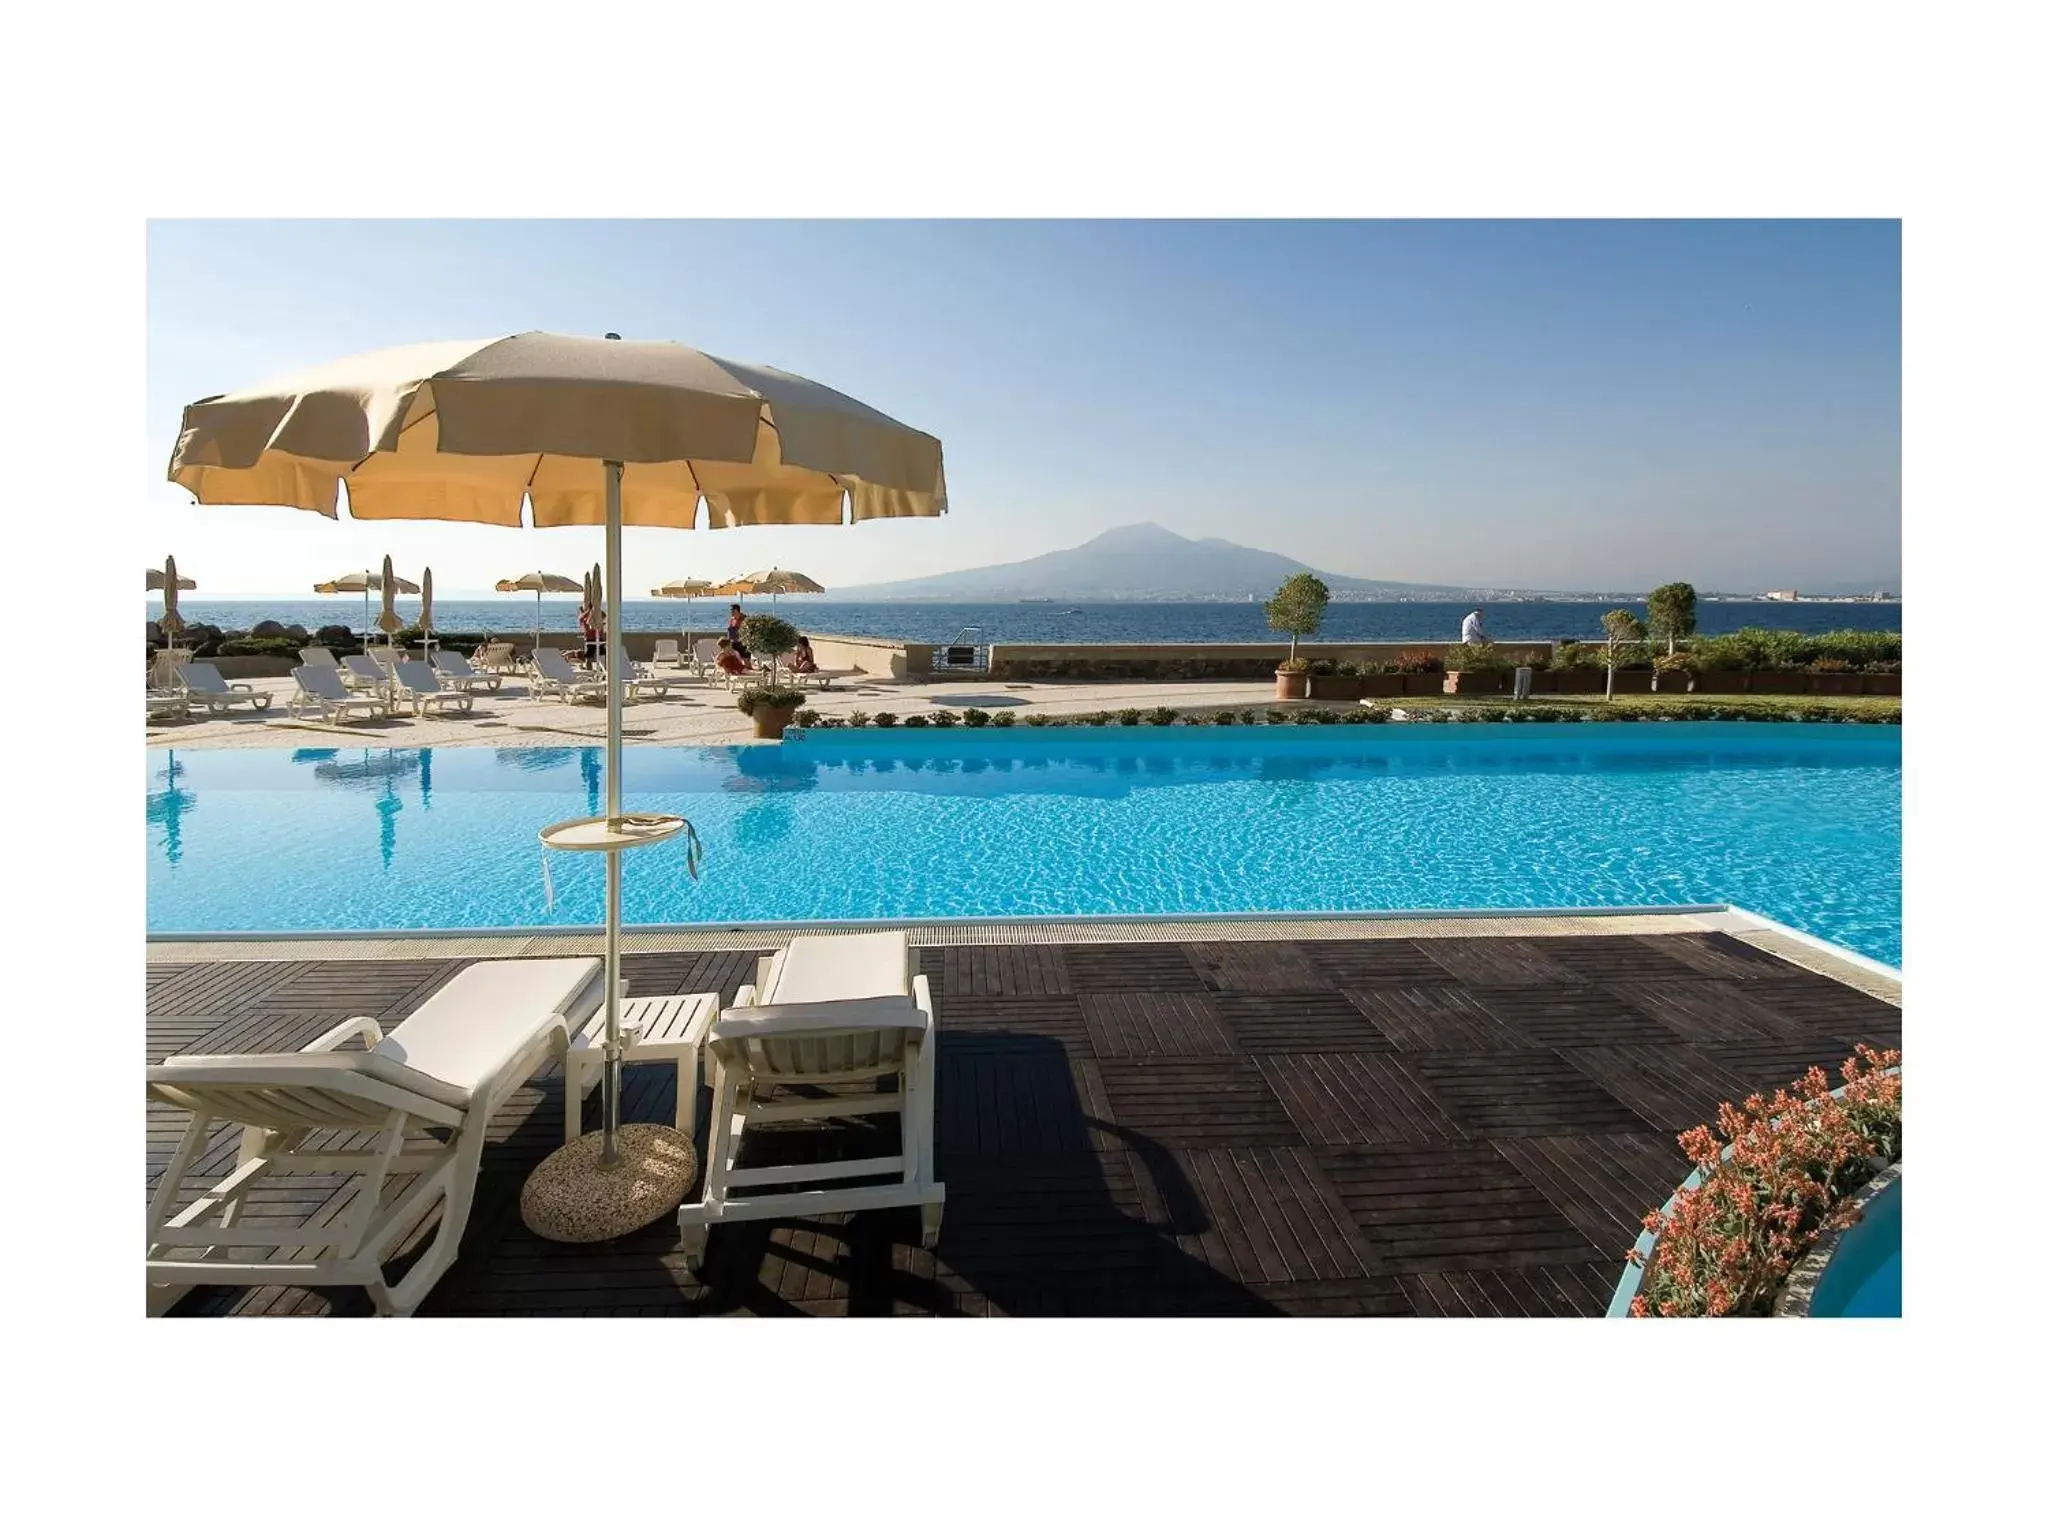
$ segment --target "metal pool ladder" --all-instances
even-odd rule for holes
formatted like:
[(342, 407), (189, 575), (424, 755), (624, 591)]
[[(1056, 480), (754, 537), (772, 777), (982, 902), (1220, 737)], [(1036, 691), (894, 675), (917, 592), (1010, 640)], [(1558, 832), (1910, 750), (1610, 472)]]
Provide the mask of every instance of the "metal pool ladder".
[(967, 626), (962, 628), (950, 643), (934, 648), (933, 664), (935, 671), (961, 671), (986, 672), (988, 665), (988, 646), (982, 640), (982, 628), (978, 626)]

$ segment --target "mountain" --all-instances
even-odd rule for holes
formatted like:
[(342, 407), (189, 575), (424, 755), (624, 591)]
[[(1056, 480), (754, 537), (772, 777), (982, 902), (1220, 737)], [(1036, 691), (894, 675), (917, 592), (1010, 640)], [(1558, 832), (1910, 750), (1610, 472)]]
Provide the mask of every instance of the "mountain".
[(1434, 587), (1377, 580), (1322, 571), (1294, 558), (1217, 539), (1190, 540), (1150, 522), (1111, 529), (1082, 545), (1018, 561), (933, 576), (832, 590), (834, 601), (903, 600), (1001, 601), (1035, 597), (1113, 601), (1214, 598), (1240, 600), (1249, 592), (1266, 598), (1287, 578), (1307, 568), (1322, 578), (1336, 597), (1424, 597), (1440, 594), (1461, 596), (1470, 589)]

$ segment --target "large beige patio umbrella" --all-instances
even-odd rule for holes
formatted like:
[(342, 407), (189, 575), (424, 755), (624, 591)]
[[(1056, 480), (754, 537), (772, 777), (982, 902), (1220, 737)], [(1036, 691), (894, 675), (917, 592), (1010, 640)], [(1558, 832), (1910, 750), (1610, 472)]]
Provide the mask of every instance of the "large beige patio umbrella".
[(686, 628), (693, 624), (693, 601), (696, 597), (713, 595), (718, 589), (718, 583), (707, 579), (686, 576), (666, 583), (650, 590), (650, 596), (660, 598), (681, 598), (685, 603), (685, 620)]
[[(369, 604), (369, 593), (382, 591), (384, 572), (364, 570), (345, 574), (324, 582), (316, 583), (312, 589), (316, 594), (331, 595), (360, 592), (364, 595), (365, 617), (363, 628), (366, 634), (371, 627)], [(393, 577), (397, 591), (410, 595), (419, 592), (419, 587), (403, 578)], [(385, 572), (389, 570), (390, 563), (388, 555), (385, 562)]]
[(777, 568), (759, 571), (736, 577), (724, 584), (724, 591), (732, 595), (762, 594), (771, 596), (771, 607), (775, 597), (785, 593), (823, 593), (826, 589), (819, 583), (802, 573)]
[(502, 579), (495, 584), (495, 590), (502, 593), (530, 590), (534, 592), (536, 601), (535, 648), (539, 648), (542, 626), (542, 593), (564, 594), (582, 591), (581, 584), (574, 578), (535, 570), (514, 578)]
[[(493, 341), (425, 344), (360, 355), (237, 394), (211, 397), (188, 406), (167, 473), (203, 503), (294, 506), (336, 517), (342, 485), (355, 518), (427, 518), (522, 526), (604, 525), (610, 590), (621, 593), (622, 526), (695, 527), (701, 500), (709, 525), (824, 524), (944, 513), (946, 498), (940, 442), (829, 388), (786, 372), (717, 359), (680, 345), (529, 333)], [(620, 852), (689, 831), (681, 817), (627, 816), (620, 797), (622, 669), (612, 668), (607, 696), (606, 816), (546, 829), (550, 845), (606, 853), (606, 1027), (603, 1131), (552, 1154), (530, 1179), (521, 1209), (550, 1235), (596, 1239), (633, 1230), (681, 1197), (676, 1141), (669, 1127), (618, 1127)], [(608, 646), (617, 652), (622, 618), (615, 603), (607, 619)]]

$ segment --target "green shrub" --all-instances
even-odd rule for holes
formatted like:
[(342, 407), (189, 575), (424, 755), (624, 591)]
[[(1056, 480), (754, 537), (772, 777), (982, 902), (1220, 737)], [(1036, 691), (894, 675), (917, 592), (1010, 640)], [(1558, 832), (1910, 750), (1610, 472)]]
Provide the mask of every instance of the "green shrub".
[(1118, 723), (1127, 727), (1139, 725), (1143, 717), (1143, 712), (1136, 708), (1125, 708), (1116, 712)]
[(1335, 675), (1343, 677), (1357, 677), (1362, 675), (1362, 666), (1357, 660), (1345, 659), (1338, 662), (1334, 669)]
[(1394, 663), (1394, 671), (1404, 674), (1426, 674), (1439, 673), (1445, 670), (1443, 659), (1417, 648), (1398, 653)]
[(983, 709), (971, 707), (962, 712), (961, 721), (963, 725), (970, 728), (981, 728), (987, 726), (991, 718), (990, 713)]
[(1354, 725), (1383, 723), (1390, 719), (1390, 711), (1372, 706), (1360, 706), (1348, 711), (1343, 717), (1344, 723)]
[(799, 727), (810, 728), (817, 726), (821, 718), (820, 712), (814, 709), (805, 708), (797, 711), (792, 718), (795, 725)]
[(1154, 726), (1170, 726), (1179, 718), (1179, 710), (1169, 707), (1161, 706), (1151, 711), (1145, 718)]
[(874, 714), (873, 723), (876, 727), (883, 728), (895, 727), (900, 720), (896, 713), (888, 711), (879, 711)]
[(1325, 658), (1319, 658), (1309, 662), (1308, 671), (1312, 676), (1328, 677), (1334, 675), (1337, 666), (1332, 660)]
[(960, 716), (955, 712), (948, 709), (940, 708), (930, 712), (928, 722), (934, 728), (951, 728), (959, 723)]
[(1280, 673), (1295, 674), (1304, 674), (1310, 671), (1310, 663), (1303, 659), (1295, 658), (1289, 658), (1278, 663), (1275, 670)]
[(1014, 727), (1017, 722), (1017, 716), (1013, 710), (1002, 710), (995, 713), (990, 720), (991, 725), (998, 728), (1007, 728)]
[(287, 637), (242, 637), (220, 641), (216, 653), (220, 656), (278, 656), (296, 659), (299, 649), (306, 643)]
[(752, 655), (779, 658), (793, 650), (800, 634), (788, 621), (773, 613), (749, 615), (742, 623), (740, 633), (741, 642)]
[(1266, 604), (1265, 612), (1269, 629), (1290, 634), (1289, 662), (1294, 659), (1300, 635), (1316, 633), (1331, 596), (1326, 584), (1311, 573), (1303, 571), (1289, 578)]
[(1208, 723), (1215, 725), (1230, 725), (1236, 723), (1237, 715), (1233, 710), (1217, 710), (1208, 717)]
[(846, 724), (852, 728), (859, 728), (867, 726), (870, 722), (871, 717), (866, 711), (854, 710), (846, 718)]
[(1508, 670), (1508, 665), (1491, 643), (1469, 645), (1460, 643), (1449, 647), (1444, 660), (1445, 671), (1478, 672)]
[(1097, 711), (1079, 718), (1090, 726), (1103, 727), (1111, 725), (1116, 718), (1109, 711)]
[(1696, 591), (1690, 583), (1676, 582), (1660, 586), (1648, 594), (1646, 605), (1648, 616), (1648, 632), (1651, 639), (1665, 643), (1668, 653), (1676, 648), (1679, 641), (1692, 635), (1696, 629)]
[(760, 708), (795, 708), (804, 704), (807, 697), (801, 690), (779, 685), (753, 684), (743, 689), (734, 700), (735, 705), (741, 712), (751, 716)]
[(902, 724), (907, 728), (921, 728), (929, 726), (932, 722), (923, 714), (912, 714), (903, 719)]
[(1031, 727), (1045, 727), (1052, 723), (1051, 717), (1043, 713), (1032, 713), (1024, 717), (1024, 725)]

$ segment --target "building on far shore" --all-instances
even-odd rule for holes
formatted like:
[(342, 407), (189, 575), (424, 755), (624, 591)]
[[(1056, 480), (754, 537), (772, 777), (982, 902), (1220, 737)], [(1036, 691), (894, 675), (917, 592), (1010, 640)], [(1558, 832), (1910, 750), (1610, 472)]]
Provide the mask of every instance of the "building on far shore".
[(1800, 596), (1796, 589), (1780, 589), (1767, 591), (1761, 596), (1764, 601), (1774, 601), (1795, 602), (1800, 600)]

